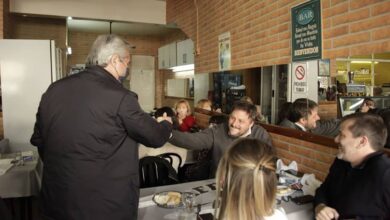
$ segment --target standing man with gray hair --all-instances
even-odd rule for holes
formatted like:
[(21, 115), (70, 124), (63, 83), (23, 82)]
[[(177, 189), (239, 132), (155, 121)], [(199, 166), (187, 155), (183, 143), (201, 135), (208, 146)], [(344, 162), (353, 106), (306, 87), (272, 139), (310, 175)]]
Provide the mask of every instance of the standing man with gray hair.
[(130, 56), (128, 43), (115, 35), (101, 35), (95, 41), (88, 56), (86, 70), (53, 83), (43, 95), (37, 113), (37, 119), (31, 141), (33, 145), (37, 146), (44, 163), (44, 167), (41, 194), (43, 219), (70, 220), (92, 219), (97, 220), (118, 219), (136, 219), (137, 215), (139, 195), (138, 151), (138, 143), (152, 147), (162, 146), (170, 137), (172, 127), (170, 118), (165, 115), (161, 117), (156, 121), (141, 109), (138, 103), (137, 95), (123, 87), (120, 80), (127, 76)]

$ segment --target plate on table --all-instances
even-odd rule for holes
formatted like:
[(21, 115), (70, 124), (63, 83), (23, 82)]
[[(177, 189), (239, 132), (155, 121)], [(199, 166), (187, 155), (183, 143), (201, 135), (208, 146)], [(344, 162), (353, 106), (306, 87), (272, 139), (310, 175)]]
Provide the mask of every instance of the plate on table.
[(157, 206), (164, 208), (176, 208), (182, 206), (182, 193), (177, 191), (166, 191), (164, 192), (157, 193), (153, 196), (152, 200), (157, 204)]
[(297, 190), (291, 189), (289, 186), (279, 185), (277, 187), (277, 194), (276, 192), (277, 197), (282, 197), (291, 195)]

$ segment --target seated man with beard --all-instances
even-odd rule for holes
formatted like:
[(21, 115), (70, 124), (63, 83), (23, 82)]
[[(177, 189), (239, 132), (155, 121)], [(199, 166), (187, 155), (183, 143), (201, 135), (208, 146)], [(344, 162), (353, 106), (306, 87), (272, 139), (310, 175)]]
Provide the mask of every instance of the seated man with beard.
[(233, 141), (241, 137), (245, 137), (258, 139), (271, 146), (273, 145), (269, 133), (262, 127), (254, 123), (257, 115), (257, 111), (254, 105), (244, 101), (239, 101), (234, 104), (231, 114), (229, 116), (228, 123), (219, 124), (196, 133), (187, 133), (174, 130), (172, 133), (172, 137), (169, 142), (177, 146), (189, 149), (199, 150), (207, 148), (212, 150), (212, 158), (211, 177), (215, 177), (215, 172), (219, 161), (223, 154), (230, 146)]

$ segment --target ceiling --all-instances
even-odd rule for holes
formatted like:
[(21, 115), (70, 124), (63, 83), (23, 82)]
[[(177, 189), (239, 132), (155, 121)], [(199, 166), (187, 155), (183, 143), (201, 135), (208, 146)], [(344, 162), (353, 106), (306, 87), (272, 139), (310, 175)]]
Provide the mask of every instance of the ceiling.
[[(122, 34), (138, 36), (163, 36), (175, 31), (180, 30), (174, 25), (164, 25), (156, 24), (138, 23), (122, 22), (112, 21), (111, 24), (111, 33), (118, 34)], [(87, 20), (73, 19), (67, 19), (69, 31), (78, 31), (96, 33), (102, 34), (103, 33), (110, 33), (110, 21)]]

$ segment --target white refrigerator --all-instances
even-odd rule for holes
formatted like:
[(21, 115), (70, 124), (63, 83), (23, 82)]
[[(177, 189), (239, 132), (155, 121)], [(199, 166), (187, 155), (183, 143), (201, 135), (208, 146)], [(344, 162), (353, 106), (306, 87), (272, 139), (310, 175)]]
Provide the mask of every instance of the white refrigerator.
[(4, 138), (8, 138), (11, 151), (19, 151), (30, 150), (34, 148), (30, 143), (30, 138), (32, 134), (36, 117), (35, 117), (41, 97), (51, 83), (57, 79), (57, 63), (55, 45), (54, 40), (14, 40), (2, 39), (0, 42), (0, 57), (1, 91), (3, 118)]

